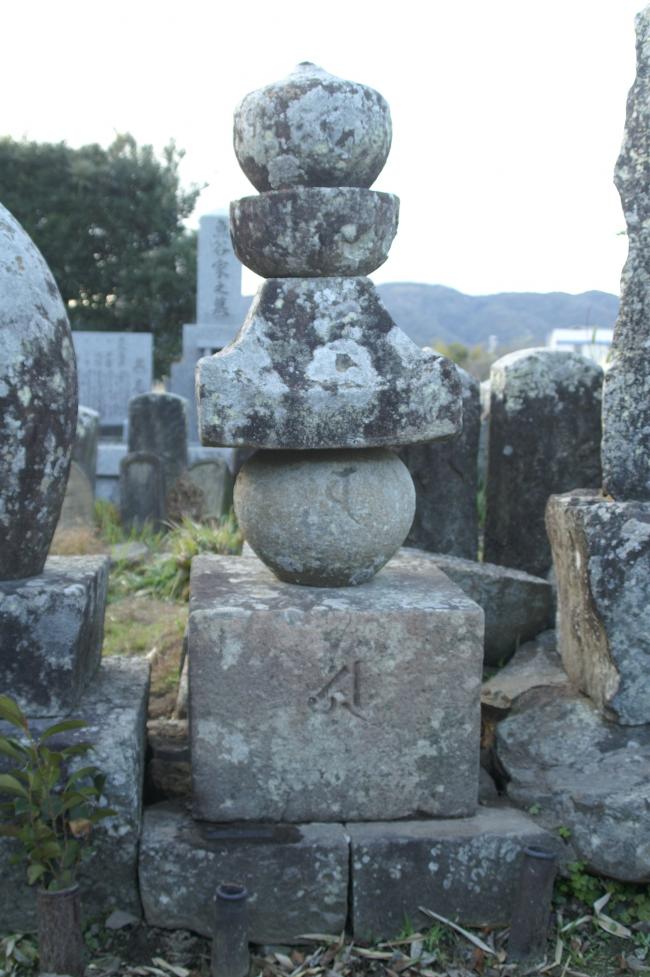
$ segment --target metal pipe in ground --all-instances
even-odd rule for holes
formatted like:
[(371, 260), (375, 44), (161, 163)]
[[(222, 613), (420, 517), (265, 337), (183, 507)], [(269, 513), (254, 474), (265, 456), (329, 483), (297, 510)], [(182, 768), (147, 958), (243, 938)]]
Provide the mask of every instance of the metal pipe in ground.
[(519, 881), (513, 909), (508, 947), (508, 960), (539, 961), (545, 956), (554, 881), (557, 869), (557, 856), (553, 851), (540, 848), (527, 847), (523, 848)]
[(224, 883), (217, 888), (215, 896), (215, 907), (211, 962), (211, 977), (248, 977), (250, 966), (248, 909), (247, 901), (249, 893), (243, 885), (236, 883)]

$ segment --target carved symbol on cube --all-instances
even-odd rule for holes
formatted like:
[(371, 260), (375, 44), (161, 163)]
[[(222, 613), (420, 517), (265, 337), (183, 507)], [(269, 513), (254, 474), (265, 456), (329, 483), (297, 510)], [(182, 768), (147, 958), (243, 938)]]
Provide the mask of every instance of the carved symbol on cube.
[(317, 693), (309, 697), (308, 704), (316, 711), (329, 713), (338, 707), (344, 708), (356, 717), (365, 721), (366, 717), (360, 712), (361, 702), (361, 691), (360, 687), (361, 673), (361, 661), (355, 661), (351, 667), (347, 665), (342, 666), (331, 679), (326, 682)]

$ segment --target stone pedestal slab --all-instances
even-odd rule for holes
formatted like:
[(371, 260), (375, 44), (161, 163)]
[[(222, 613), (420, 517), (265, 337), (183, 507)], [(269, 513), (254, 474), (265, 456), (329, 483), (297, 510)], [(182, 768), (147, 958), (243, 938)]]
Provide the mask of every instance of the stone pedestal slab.
[(166, 802), (149, 807), (145, 813), (139, 865), (141, 892), (146, 920), (149, 925), (172, 929), (185, 928), (210, 937), (213, 931), (213, 897), (218, 884), (230, 881), (245, 885), (249, 893), (249, 938), (251, 942), (285, 944), (297, 942), (298, 935), (316, 932), (339, 933), (344, 929), (347, 915), (349, 845), (343, 826), (339, 824), (279, 825), (263, 824), (219, 824), (194, 821), (181, 802)]
[(483, 613), (421, 553), (397, 555), (371, 582), (351, 588), (307, 588), (281, 582), (256, 559), (202, 556), (193, 561), (188, 639), (191, 736), (195, 817), (213, 820), (327, 821), (392, 819), (419, 815), (458, 817), (474, 814), (477, 798)]
[(559, 647), (567, 674), (600, 708), (610, 711), (620, 723), (632, 725), (650, 723), (650, 502), (616, 502), (604, 498), (596, 492), (579, 491), (551, 498), (547, 510), (547, 528), (552, 547), (558, 587)]
[[(94, 852), (80, 872), (82, 909), (85, 916), (104, 915), (116, 907), (140, 915), (140, 903), (137, 875), (137, 856), (140, 831), (145, 745), (145, 727), (149, 674), (148, 663), (136, 659), (110, 658), (103, 663), (92, 685), (75, 708), (74, 718), (84, 719), (88, 724), (86, 728), (59, 736), (52, 743), (63, 745), (75, 741), (93, 742), (93, 753), (78, 760), (79, 766), (93, 762), (107, 775), (105, 792), (108, 805), (117, 811), (116, 816), (102, 822), (95, 830), (93, 841)], [(24, 864), (10, 865), (10, 858), (15, 849), (11, 839), (0, 839), (0, 928), (4, 932), (24, 931), (34, 926), (36, 902), (34, 888), (27, 885)], [(60, 717), (37, 720), (30, 724), (36, 732), (52, 724)], [(0, 732), (6, 735), (16, 735), (16, 729), (0, 722)]]
[(394, 937), (402, 931), (406, 920), (416, 929), (430, 925), (430, 920), (417, 909), (422, 906), (468, 926), (504, 926), (509, 924), (519, 876), (521, 853), (525, 846), (545, 847), (560, 851), (563, 843), (519, 811), (505, 806), (480, 808), (475, 817), (456, 820), (385, 822), (346, 825), (351, 845), (351, 905), (352, 926), (355, 938), (369, 940)]
[(77, 557), (49, 557), (42, 574), (21, 580), (0, 582), (0, 688), (15, 698), (27, 714), (33, 716), (53, 716), (70, 712), (76, 705), (84, 689), (99, 666), (103, 636), (104, 609), (106, 600), (109, 560), (103, 556), (81, 556)]

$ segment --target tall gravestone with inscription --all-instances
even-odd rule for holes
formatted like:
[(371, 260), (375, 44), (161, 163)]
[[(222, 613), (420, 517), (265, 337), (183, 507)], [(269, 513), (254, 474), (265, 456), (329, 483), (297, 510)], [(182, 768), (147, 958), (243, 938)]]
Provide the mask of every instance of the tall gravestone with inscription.
[(99, 413), (101, 429), (121, 436), (127, 420), (129, 400), (133, 397), (150, 391), (153, 379), (152, 352), (152, 334), (143, 332), (116, 332), (75, 330), (72, 335), (78, 364), (79, 386), (79, 402)]
[(197, 265), (197, 300), (196, 323), (183, 325), (182, 359), (172, 365), (169, 386), (170, 391), (186, 398), (190, 406), (188, 417), (188, 432), (191, 441), (198, 441), (198, 425), (195, 402), (195, 374), (197, 362), (202, 356), (210, 355), (228, 345), (238, 331), (246, 301), (241, 294), (241, 264), (235, 256), (230, 237), (228, 213), (220, 211), (202, 216), (199, 223)]
[[(225, 867), (256, 895), (250, 930), (253, 941), (290, 943), (313, 924), (338, 933), (352, 917), (358, 936), (380, 935), (417, 911), (416, 892), (431, 889), (433, 909), (473, 920), (508, 919), (518, 846), (539, 832), (520, 814), (498, 822), (477, 809), (483, 616), (481, 610), (450, 582), (427, 555), (412, 551), (395, 556), (414, 518), (415, 492), (407, 469), (390, 447), (454, 436), (461, 427), (461, 390), (456, 368), (445, 358), (419, 349), (395, 326), (366, 275), (384, 261), (397, 227), (398, 198), (369, 190), (389, 154), (391, 129), (388, 105), (374, 89), (334, 77), (306, 62), (287, 79), (246, 96), (235, 114), (235, 152), (258, 194), (231, 204), (234, 250), (266, 278), (235, 341), (198, 367), (199, 427), (204, 443), (259, 449), (243, 467), (235, 485), (235, 510), (254, 557), (199, 557), (193, 562), (188, 643), (194, 826), (183, 808), (150, 809), (140, 863), (144, 906), (149, 922), (209, 932), (209, 919), (193, 895)], [(407, 847), (417, 868), (402, 877), (397, 865)], [(383, 891), (383, 873), (390, 862), (391, 892)], [(496, 886), (489, 867), (499, 863), (503, 874)], [(462, 900), (471, 885), (472, 907)]]
[[(97, 863), (82, 880), (84, 906), (91, 912), (103, 912), (113, 903), (136, 911), (139, 905), (134, 865), (139, 831), (144, 722), (148, 669), (137, 662), (100, 664), (109, 563), (105, 556), (48, 557), (51, 540), (60, 515), (71, 464), (77, 419), (77, 371), (70, 327), (60, 293), (42, 256), (12, 215), (0, 205), (0, 441), (0, 690), (16, 699), (37, 731), (72, 713), (88, 721), (97, 761), (107, 774), (106, 797), (118, 814), (96, 834)], [(0, 839), (0, 919), (7, 930), (27, 929), (33, 922), (34, 900), (21, 866), (11, 866), (14, 839)], [(84, 471), (73, 461), (74, 475), (86, 481)], [(0, 723), (3, 735), (11, 731), (7, 724)], [(111, 865), (110, 883), (102, 883)], [(9, 759), (0, 757), (0, 772)]]

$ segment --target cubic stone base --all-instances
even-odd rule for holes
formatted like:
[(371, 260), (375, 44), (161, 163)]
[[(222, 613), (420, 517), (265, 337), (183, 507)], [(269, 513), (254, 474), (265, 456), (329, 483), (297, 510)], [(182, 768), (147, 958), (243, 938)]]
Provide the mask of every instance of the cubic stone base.
[(54, 716), (71, 712), (100, 664), (109, 562), (105, 556), (48, 557), (43, 573), (26, 579), (0, 582), (0, 689), (14, 697), (28, 716)]
[(521, 851), (526, 846), (549, 848), (560, 853), (562, 842), (519, 811), (504, 806), (480, 809), (472, 819), (353, 824), (346, 825), (351, 844), (352, 888), (352, 925), (355, 939), (393, 938), (402, 930), (407, 919), (415, 929), (429, 926), (432, 921), (417, 910), (421, 906), (469, 926), (504, 926), (509, 924), (519, 875)]
[[(59, 736), (51, 741), (61, 745), (75, 741), (92, 741), (94, 749), (91, 754), (78, 760), (78, 765), (96, 764), (106, 775), (106, 803), (118, 813), (96, 828), (93, 840), (95, 850), (80, 872), (82, 910), (85, 917), (107, 913), (115, 907), (139, 915), (141, 911), (137, 874), (137, 859), (140, 830), (145, 747), (145, 726), (149, 677), (148, 664), (143, 660), (113, 657), (104, 661), (93, 684), (76, 707), (73, 717), (83, 719), (89, 724), (85, 729)], [(35, 926), (35, 889), (26, 884), (25, 864), (10, 865), (10, 857), (15, 850), (12, 840), (0, 838), (0, 932), (24, 931)], [(31, 724), (35, 732), (52, 724), (55, 719), (40, 719)], [(16, 730), (5, 723), (0, 723), (0, 734), (15, 735)], [(2, 757), (0, 769), (9, 765)]]
[(145, 813), (140, 854), (140, 886), (147, 924), (169, 929), (186, 928), (210, 937), (213, 931), (214, 893), (219, 884), (230, 881), (244, 884), (249, 892), (249, 940), (256, 943), (296, 943), (298, 935), (316, 932), (339, 933), (344, 929), (347, 913), (349, 861), (349, 845), (343, 826), (339, 824), (279, 825), (262, 824), (228, 825), (194, 821), (180, 802), (167, 802), (148, 808)]
[(478, 799), (479, 705), (482, 665), (483, 613), (421, 553), (398, 554), (373, 580), (354, 588), (308, 588), (280, 582), (255, 558), (202, 556), (193, 560), (188, 638), (194, 817), (215, 821), (258, 820), (288, 822), (391, 819), (422, 815), (460, 818), (474, 813)]
[(650, 503), (611, 501), (597, 493), (583, 490), (551, 497), (547, 509), (547, 528), (552, 547), (558, 586), (559, 649), (568, 675), (600, 708), (611, 712), (619, 723), (627, 725), (650, 723)]

